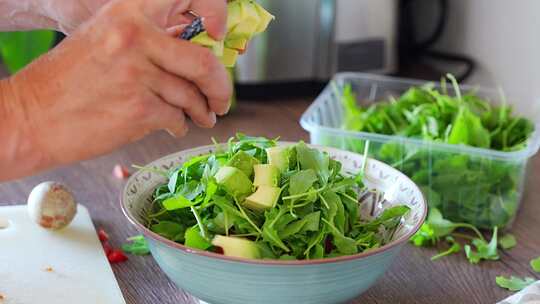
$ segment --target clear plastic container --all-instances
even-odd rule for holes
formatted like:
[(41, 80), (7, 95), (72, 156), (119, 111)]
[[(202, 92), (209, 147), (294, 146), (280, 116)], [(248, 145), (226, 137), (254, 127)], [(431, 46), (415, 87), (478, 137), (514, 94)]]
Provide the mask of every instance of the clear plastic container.
[[(531, 119), (535, 124), (535, 130), (526, 147), (520, 151), (506, 152), (404, 137), (343, 130), (342, 126), (344, 118), (344, 110), (340, 99), (329, 84), (302, 116), (301, 121), (303, 128), (310, 132), (311, 143), (335, 147), (363, 154), (365, 143), (369, 141), (369, 156), (388, 163), (409, 176), (421, 187), (430, 205), (438, 208), (446, 218), (456, 222), (466, 222), (482, 228), (509, 227), (516, 215), (522, 196), (526, 178), (526, 171), (529, 160), (538, 150), (540, 143), (540, 124), (534, 114), (515, 113)], [(342, 73), (336, 75), (333, 80), (340, 92), (345, 84), (351, 84), (359, 102), (364, 106), (380, 100), (387, 100), (389, 96), (398, 97), (410, 87), (424, 85), (426, 81), (417, 81), (374, 75), (355, 73)], [(500, 99), (497, 91), (475, 88), (476, 93), (494, 103)], [(474, 88), (462, 85), (460, 89), (465, 92)]]

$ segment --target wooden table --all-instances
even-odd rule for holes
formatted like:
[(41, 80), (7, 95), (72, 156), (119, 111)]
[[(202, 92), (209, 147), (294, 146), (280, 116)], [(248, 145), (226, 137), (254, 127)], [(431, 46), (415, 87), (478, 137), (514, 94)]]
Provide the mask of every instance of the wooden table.
[[(114, 165), (118, 163), (126, 165), (147, 163), (164, 155), (184, 149), (210, 143), (211, 135), (223, 142), (237, 131), (271, 137), (281, 136), (285, 140), (309, 140), (308, 135), (298, 124), (299, 118), (309, 103), (303, 99), (273, 102), (242, 102), (233, 113), (219, 121), (214, 130), (192, 129), (186, 138), (174, 139), (163, 133), (157, 133), (107, 156), (58, 169), (33, 177), (0, 185), (0, 199), (2, 203), (24, 203), (29, 192), (37, 183), (47, 180), (54, 180), (66, 183), (74, 190), (80, 202), (89, 208), (96, 227), (102, 227), (110, 233), (114, 245), (120, 245), (127, 237), (137, 233), (120, 212), (118, 197), (124, 182), (114, 178), (111, 172)], [(391, 268), (377, 284), (357, 299), (354, 303), (493, 303), (511, 294), (495, 285), (495, 275), (540, 276), (533, 273), (528, 264), (530, 259), (540, 255), (540, 187), (536, 186), (540, 181), (540, 156), (532, 160), (532, 170), (523, 204), (512, 231), (518, 239), (518, 246), (507, 253), (503, 251), (501, 261), (484, 262), (477, 266), (471, 266), (461, 254), (432, 263), (428, 258), (435, 253), (435, 249), (420, 249), (407, 245)], [(128, 262), (112, 266), (128, 304), (147, 304), (192, 303), (191, 299), (169, 281), (150, 256), (144, 257), (132, 256)]]

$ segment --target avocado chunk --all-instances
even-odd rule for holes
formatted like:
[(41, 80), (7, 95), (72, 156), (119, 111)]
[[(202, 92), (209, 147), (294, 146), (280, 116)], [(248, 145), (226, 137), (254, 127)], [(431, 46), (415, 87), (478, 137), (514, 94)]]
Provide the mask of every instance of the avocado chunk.
[(219, 169), (215, 176), (217, 183), (225, 188), (227, 192), (231, 194), (236, 197), (249, 195), (252, 191), (253, 185), (249, 178), (240, 170), (234, 167), (224, 166)]
[(240, 170), (250, 179), (253, 174), (254, 170), (254, 166), (260, 163), (259, 160), (254, 157), (243, 151), (239, 151), (227, 162), (227, 166), (238, 168)]
[(233, 1), (228, 3), (227, 8), (227, 32), (229, 32), (237, 25), (242, 21), (242, 10), (241, 6), (240, 1)]
[(245, 50), (247, 46), (248, 40), (249, 39), (243, 38), (238, 38), (236, 39), (229, 39), (225, 41), (225, 46), (228, 48), (236, 50)]
[(223, 254), (226, 256), (241, 258), (256, 259), (260, 258), (260, 254), (259, 249), (256, 243), (252, 241), (243, 238), (222, 236), (223, 235), (216, 235), (212, 241), (212, 245), (219, 247), (223, 250)]
[(277, 187), (263, 185), (258, 187), (258, 189), (254, 193), (247, 197), (243, 204), (243, 205), (252, 210), (257, 211), (262, 211), (273, 208), (276, 204), (280, 196), (281, 189)]
[(222, 63), (225, 67), (230, 68), (234, 67), (239, 55), (239, 51), (229, 48), (225, 47), (223, 50), (223, 55), (219, 58)]
[(224, 55), (224, 41), (218, 41), (215, 45), (211, 47), (212, 51), (216, 57), (223, 57)]
[(234, 0), (228, 1), (227, 8), (228, 13), (227, 22), (227, 32), (223, 41), (217, 41), (208, 35), (207, 31), (200, 33), (190, 41), (203, 46), (212, 49), (214, 53), (226, 67), (234, 67), (238, 57), (241, 52), (245, 51), (247, 43), (254, 35), (262, 33), (268, 26), (274, 17), (261, 6), (252, 0)]
[(215, 46), (218, 42), (209, 36), (207, 32), (206, 31), (199, 34), (191, 39), (192, 42), (206, 47), (211, 47)]
[(261, 18), (257, 9), (252, 1), (240, 1), (240, 11), (241, 21), (235, 26), (231, 30), (228, 35), (228, 38), (243, 38), (250, 39), (254, 35), (260, 24)]
[(279, 169), (275, 166), (270, 164), (258, 164), (253, 167), (255, 175), (253, 184), (256, 186), (271, 186), (275, 187), (278, 186), (280, 175)]
[(257, 34), (261, 33), (265, 31), (269, 24), (275, 17), (267, 11), (260, 5), (258, 3), (254, 2), (253, 4), (255, 7), (259, 15), (260, 21), (259, 19), (259, 24), (255, 32)]
[(281, 172), (285, 172), (288, 170), (289, 166), (289, 147), (283, 146), (276, 146), (278, 147), (274, 147), (268, 148), (266, 149), (268, 161), (269, 163), (277, 167), (280, 171)]

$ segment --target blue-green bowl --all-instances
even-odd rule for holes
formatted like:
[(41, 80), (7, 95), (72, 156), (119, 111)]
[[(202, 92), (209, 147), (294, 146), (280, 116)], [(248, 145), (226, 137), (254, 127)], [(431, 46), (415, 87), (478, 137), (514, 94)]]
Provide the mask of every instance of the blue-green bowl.
[[(394, 234), (391, 242), (379, 248), (355, 255), (333, 258), (303, 261), (253, 260), (228, 257), (216, 253), (195, 250), (169, 240), (154, 233), (144, 226), (144, 217), (150, 205), (153, 191), (157, 186), (165, 182), (164, 177), (150, 172), (137, 172), (128, 180), (121, 197), (122, 210), (128, 219), (144, 234), (150, 245), (151, 253), (161, 268), (176, 285), (201, 300), (213, 304), (247, 304), (318, 303), (322, 304), (343, 303), (356, 297), (373, 285), (380, 276), (386, 271), (405, 243), (419, 228), (426, 217), (427, 205), (419, 188), (405, 175), (385, 164), (368, 158), (366, 167), (365, 182), (368, 187), (384, 193), (384, 199), (370, 198), (362, 204), (362, 213), (376, 215), (394, 204), (407, 204), (411, 209)], [(149, 166), (167, 170), (177, 166), (195, 156), (212, 152), (215, 146), (205, 146), (169, 155), (153, 162)], [(332, 148), (313, 146), (318, 149), (328, 152), (331, 157), (342, 162), (344, 173), (352, 173), (360, 171), (364, 158), (357, 154)]]

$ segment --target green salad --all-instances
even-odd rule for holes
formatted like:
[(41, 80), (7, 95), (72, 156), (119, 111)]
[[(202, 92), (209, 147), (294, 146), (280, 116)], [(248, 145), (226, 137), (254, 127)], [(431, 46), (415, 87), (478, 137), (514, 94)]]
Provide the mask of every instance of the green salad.
[(273, 259), (292, 260), (315, 259), (351, 255), (379, 247), (389, 242), (403, 217), (409, 210), (408, 206), (400, 205), (391, 207), (376, 215), (361, 212), (362, 202), (370, 196), (381, 199), (382, 195), (366, 189), (362, 182), (362, 171), (355, 176), (349, 176), (342, 173), (342, 164), (321, 151), (309, 147), (302, 142), (287, 146), (277, 146), (277, 140), (239, 135), (229, 140), (227, 147), (216, 146), (215, 152), (193, 158), (171, 172), (159, 172), (167, 177), (168, 182), (156, 188), (153, 198), (153, 203), (147, 215), (147, 228), (166, 238), (193, 248), (221, 253), (228, 256), (257, 259)]

